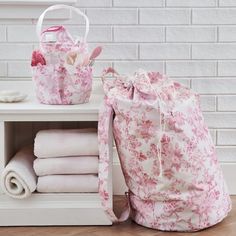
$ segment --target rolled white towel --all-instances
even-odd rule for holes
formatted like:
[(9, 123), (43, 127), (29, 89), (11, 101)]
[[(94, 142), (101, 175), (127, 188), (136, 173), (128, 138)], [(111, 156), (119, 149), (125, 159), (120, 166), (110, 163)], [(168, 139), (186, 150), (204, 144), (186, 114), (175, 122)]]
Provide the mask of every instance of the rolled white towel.
[(48, 175), (50, 176), (46, 176), (38, 177), (37, 190), (38, 192), (47, 193), (91, 193), (98, 192), (98, 176), (96, 175)]
[(33, 165), (34, 167), (35, 173), (39, 176), (51, 175), (64, 174), (97, 174), (98, 172), (98, 156), (79, 156), (77, 157), (71, 157), (49, 158), (36, 158)]
[(31, 147), (25, 147), (15, 154), (15, 155), (9, 162), (4, 169), (2, 173), (1, 180), (1, 186), (3, 191), (8, 195), (14, 198), (21, 199), (29, 197), (36, 189), (37, 179), (36, 175), (33, 169), (33, 162), (35, 158), (33, 154), (33, 148)]
[(98, 156), (98, 145), (97, 132), (93, 129), (52, 129), (50, 130), (42, 130), (37, 133), (35, 138), (34, 147), (34, 154), (39, 158), (61, 157), (70, 156)]

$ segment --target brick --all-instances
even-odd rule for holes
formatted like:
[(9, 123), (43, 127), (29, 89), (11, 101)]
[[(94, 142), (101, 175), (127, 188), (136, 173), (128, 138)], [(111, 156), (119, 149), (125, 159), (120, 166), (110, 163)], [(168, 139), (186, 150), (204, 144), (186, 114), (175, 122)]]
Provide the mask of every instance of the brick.
[[(133, 44), (118, 44), (112, 43), (114, 44), (102, 44), (103, 50), (100, 56), (99, 55), (99, 59), (112, 60), (120, 60), (137, 59), (138, 57), (138, 52), (137, 45)], [(90, 44), (90, 48), (93, 48), (97, 46), (97, 44)]]
[(6, 77), (7, 75), (7, 63), (5, 62), (0, 62), (0, 77)]
[(207, 124), (209, 127), (210, 128), (216, 129), (223, 128), (227, 129), (228, 128), (236, 128), (236, 112), (224, 112), (226, 113), (220, 112), (205, 112), (204, 115), (205, 120)]
[(8, 62), (8, 76), (11, 77), (32, 77), (30, 62), (28, 61), (22, 61), (20, 62), (14, 61), (10, 62)]
[(189, 24), (190, 22), (190, 11), (187, 9), (140, 9), (140, 23), (143, 24), (157, 24), (161, 25), (178, 24)]
[(115, 27), (114, 30), (114, 41), (117, 42), (163, 42), (164, 40), (164, 28), (162, 27), (158, 27), (152, 26), (152, 27), (132, 26), (128, 26), (130, 27)]
[(221, 94), (236, 93), (236, 79), (230, 79), (218, 78), (216, 79), (213, 78), (209, 79), (196, 79), (192, 80), (192, 89), (198, 93), (205, 94)]
[(166, 6), (171, 7), (213, 7), (217, 5), (217, 0), (196, 0), (198, 1), (194, 0), (166, 0)]
[[(11, 4), (9, 5), (1, 5), (0, 10), (0, 19), (38, 19), (38, 18), (40, 15), (46, 8), (45, 6), (29, 5), (20, 5), (14, 4), (16, 5)], [(65, 9), (59, 9), (61, 10), (56, 10), (52, 12), (49, 12), (45, 17), (45, 18), (50, 19), (69, 19), (70, 17), (70, 11)]]
[(36, 35), (36, 28), (35, 26), (17, 25), (10, 25), (12, 26), (8, 26), (8, 41), (11, 42), (38, 42), (38, 39)]
[(171, 76), (215, 76), (216, 74), (216, 62), (208, 61), (167, 61), (166, 64), (166, 73)]
[[(38, 42), (38, 39), (35, 32), (35, 26), (9, 26), (8, 29), (8, 41), (11, 42)], [(88, 36), (88, 42), (110, 42), (112, 39), (112, 32), (111, 27), (95, 26), (96, 27), (91, 26), (90, 29)], [(74, 26), (66, 26), (67, 29), (75, 39), (78, 35), (79, 36), (83, 37), (85, 32), (85, 27), (83, 26), (76, 27)]]
[(190, 47), (189, 45), (181, 44), (141, 44), (140, 47), (140, 58), (143, 59), (189, 59), (190, 57)]
[[(89, 32), (87, 40), (89, 42), (111, 42), (112, 40), (112, 30), (110, 26), (109, 27), (105, 26), (91, 26)], [(68, 27), (68, 29), (71, 33), (74, 38), (78, 37), (76, 36), (82, 36), (83, 38), (85, 31), (85, 27)]]
[(192, 45), (192, 58), (195, 59), (235, 59), (236, 51), (236, 44), (230, 43), (221, 43), (219, 44), (198, 44)]
[(234, 0), (219, 0), (219, 6), (223, 7), (221, 6), (225, 7), (224, 6), (228, 7), (232, 6), (230, 7), (235, 6), (236, 6), (236, 1)]
[(220, 162), (235, 162), (236, 156), (236, 148), (234, 147), (217, 147), (216, 150), (217, 156)]
[(96, 8), (98, 9), (88, 9), (87, 11), (87, 15), (92, 25), (93, 24), (122, 24), (137, 24), (138, 20), (138, 13), (136, 9), (100, 9)]
[(221, 111), (236, 111), (236, 95), (227, 95), (223, 96), (218, 96), (218, 110)]
[(143, 69), (147, 71), (158, 71), (161, 73), (163, 73), (164, 69), (164, 62), (146, 61), (119, 61), (115, 62), (114, 63), (114, 67), (117, 71), (118, 73), (125, 74), (132, 74), (139, 69)]
[(236, 40), (236, 27), (234, 26), (221, 26), (223, 27), (219, 27), (219, 41), (222, 42), (235, 42)]
[(236, 74), (236, 61), (231, 61), (225, 60), (227, 61), (219, 61), (218, 64), (218, 75), (221, 76), (235, 76)]
[(216, 41), (217, 36), (216, 29), (215, 27), (209, 27), (183, 26), (173, 26), (175, 27), (170, 26), (172, 27), (167, 27), (166, 32), (166, 41), (169, 42), (212, 42)]
[(217, 145), (236, 145), (236, 131), (235, 129), (233, 130), (218, 130), (217, 133)]
[(32, 51), (32, 47), (31, 45), (19, 44), (0, 44), (0, 59), (4, 60), (8, 60), (8, 59), (12, 60), (13, 59), (27, 59), (31, 58)]
[(91, 0), (77, 0), (76, 6), (80, 8), (81, 7), (111, 7), (112, 5), (112, 0), (95, 0), (97, 1)]
[(160, 7), (164, 5), (164, 0), (134, 0), (130, 1), (124, 0), (114, 0), (114, 6), (117, 7)]
[(215, 111), (216, 109), (216, 100), (215, 96), (203, 95), (201, 95), (200, 98), (200, 102), (202, 111)]
[(213, 9), (193, 9), (192, 16), (192, 23), (195, 24), (219, 24), (235, 24), (236, 22), (236, 9), (224, 8), (217, 8)]

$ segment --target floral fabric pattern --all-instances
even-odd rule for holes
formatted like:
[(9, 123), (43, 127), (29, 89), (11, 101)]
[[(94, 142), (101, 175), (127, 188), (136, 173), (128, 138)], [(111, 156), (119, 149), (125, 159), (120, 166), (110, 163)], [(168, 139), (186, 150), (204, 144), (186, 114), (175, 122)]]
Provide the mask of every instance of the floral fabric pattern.
[[(106, 95), (104, 99), (104, 105), (100, 112), (99, 119), (100, 154), (101, 162), (105, 163), (108, 157), (106, 145), (107, 140), (104, 131), (108, 124), (109, 117), (113, 118), (113, 132), (117, 149), (126, 183), (129, 189), (129, 199), (133, 220), (143, 226), (166, 231), (197, 231), (214, 225), (226, 217), (231, 208), (231, 202), (218, 160), (216, 156), (215, 148), (208, 129), (205, 123), (200, 107), (199, 96), (184, 86), (169, 79), (165, 76), (155, 72), (138, 71), (132, 77), (117, 76), (113, 82), (104, 79), (104, 90)], [(109, 198), (105, 183), (107, 176), (106, 169), (101, 169), (100, 192), (105, 197), (102, 202), (109, 214), (114, 218), (113, 214), (107, 203)]]
[[(32, 57), (32, 64), (33, 81), (35, 86), (36, 96), (39, 102), (46, 104), (64, 104), (64, 105), (85, 103), (88, 102), (91, 94), (92, 86), (92, 67), (89, 63), (89, 59), (87, 43), (83, 42), (75, 43), (70, 35), (63, 26), (53, 26), (42, 32), (40, 46), (41, 44), (41, 49), (33, 52)], [(55, 42), (47, 42), (48, 36), (55, 37)]]

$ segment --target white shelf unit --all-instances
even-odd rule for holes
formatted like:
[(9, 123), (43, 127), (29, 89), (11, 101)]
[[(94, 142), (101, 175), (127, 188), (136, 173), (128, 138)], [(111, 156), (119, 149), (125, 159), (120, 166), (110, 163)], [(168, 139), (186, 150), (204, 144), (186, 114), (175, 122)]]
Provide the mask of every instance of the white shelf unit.
[[(89, 103), (78, 105), (52, 105), (54, 106), (39, 104), (30, 98), (24, 102), (11, 104), (0, 103), (0, 172), (1, 172), (15, 152), (22, 146), (33, 141), (34, 135), (38, 130), (48, 128), (71, 128), (92, 127), (97, 126), (98, 118), (98, 110), (102, 95), (94, 95)], [(0, 191), (0, 226), (47, 225), (111, 225), (112, 223), (104, 211), (99, 194), (68, 193), (46, 194), (34, 192), (30, 198), (22, 200), (12, 199)], [(109, 181), (109, 188), (110, 196), (112, 196), (112, 156), (110, 156)], [(112, 151), (112, 132), (110, 128), (109, 134), (111, 138), (110, 147)], [(112, 207), (112, 199), (110, 199), (110, 207)]]

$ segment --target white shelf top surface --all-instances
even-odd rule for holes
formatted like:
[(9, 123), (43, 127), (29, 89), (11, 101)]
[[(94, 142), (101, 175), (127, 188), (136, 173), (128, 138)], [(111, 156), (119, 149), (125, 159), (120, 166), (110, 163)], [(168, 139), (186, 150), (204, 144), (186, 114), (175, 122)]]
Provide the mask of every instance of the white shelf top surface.
[(43, 114), (47, 113), (50, 114), (54, 113), (59, 114), (82, 114), (80, 113), (87, 114), (98, 114), (99, 108), (102, 101), (103, 95), (101, 94), (92, 94), (89, 102), (87, 103), (75, 105), (50, 105), (40, 104), (34, 97), (30, 96), (23, 101), (22, 102), (12, 103), (1, 103), (0, 101), (0, 117), (2, 113), (3, 114), (35, 114), (35, 113), (39, 114)]

